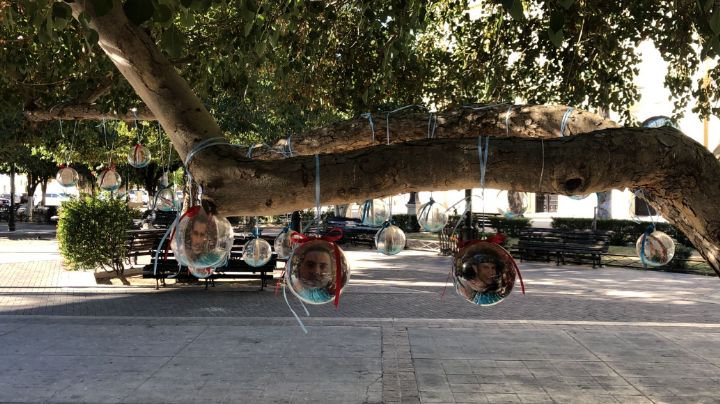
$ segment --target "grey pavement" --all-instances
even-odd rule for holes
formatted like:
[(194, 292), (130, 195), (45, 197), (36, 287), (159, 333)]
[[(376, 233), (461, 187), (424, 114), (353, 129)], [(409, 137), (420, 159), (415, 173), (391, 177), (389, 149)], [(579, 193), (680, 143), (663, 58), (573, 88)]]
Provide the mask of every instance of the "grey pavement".
[[(0, 240), (0, 402), (125, 402), (129, 403), (192, 402), (319, 402), (323, 403), (460, 402), (663, 403), (720, 402), (720, 282), (717, 278), (636, 270), (521, 263), (527, 294), (521, 295), (519, 284), (507, 300), (493, 307), (477, 307), (460, 299), (449, 285), (443, 297), (450, 260), (428, 252), (408, 251), (390, 258), (365, 250), (347, 251), (354, 273), (337, 310), (332, 305), (308, 307), (311, 316), (302, 319), (310, 331), (305, 335), (289, 312), (281, 293), (258, 291), (255, 285), (221, 284), (206, 291), (199, 285), (170, 285), (158, 291), (148, 287), (92, 286), (86, 276), (69, 279), (53, 252), (58, 248), (49, 241), (32, 241), (27, 250), (44, 261), (17, 261), (3, 257), (21, 253), (23, 242)], [(298, 313), (302, 310), (294, 299), (289, 300)]]

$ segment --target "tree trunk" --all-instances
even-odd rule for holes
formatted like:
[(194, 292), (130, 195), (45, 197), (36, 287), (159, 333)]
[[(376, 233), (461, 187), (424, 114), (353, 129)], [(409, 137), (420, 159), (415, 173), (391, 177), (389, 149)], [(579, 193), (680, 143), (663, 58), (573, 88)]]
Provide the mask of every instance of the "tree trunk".
[[(419, 140), (427, 137), (427, 114), (409, 114), (390, 117), (390, 128), (385, 127), (385, 115), (374, 116), (374, 135), (367, 119), (355, 119), (312, 131), (291, 141), (292, 150), (297, 157), (280, 160), (277, 154), (264, 149), (253, 152), (253, 160), (248, 159), (243, 151), (230, 146), (216, 146), (196, 154), (189, 168), (195, 180), (203, 186), (205, 199), (224, 215), (264, 215), (281, 213), (314, 206), (315, 161), (309, 154), (320, 153), (321, 199), (322, 204), (337, 204), (416, 191), (461, 189), (476, 187), (480, 178), (476, 136), (491, 136), (486, 181), (487, 187), (531, 192), (578, 194), (630, 187), (643, 189), (655, 208), (687, 235), (715, 270), (720, 273), (720, 166), (711, 153), (676, 130), (668, 128), (646, 129), (618, 128), (615, 123), (588, 112), (575, 110), (570, 116), (565, 133), (573, 136), (560, 138), (560, 123), (567, 107), (517, 107), (512, 110), (505, 126), (507, 107), (458, 108), (438, 114), (435, 139)], [(223, 136), (217, 123), (144, 31), (127, 21), (119, 1), (115, 0), (113, 10), (103, 17), (93, 17), (91, 2), (71, 2), (75, 16), (84, 11), (92, 17), (90, 25), (98, 32), (101, 46), (162, 125), (182, 159), (201, 141)], [(384, 145), (388, 138), (394, 145)], [(287, 147), (280, 142), (275, 147)]]

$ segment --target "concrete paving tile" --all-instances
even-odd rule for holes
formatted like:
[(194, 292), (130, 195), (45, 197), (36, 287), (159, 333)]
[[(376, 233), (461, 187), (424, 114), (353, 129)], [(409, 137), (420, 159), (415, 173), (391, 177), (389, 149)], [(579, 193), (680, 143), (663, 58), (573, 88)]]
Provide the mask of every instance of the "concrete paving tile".
[(453, 394), (449, 391), (422, 391), (421, 389), (419, 397), (422, 403), (454, 403), (455, 401)]
[(504, 394), (490, 393), (486, 393), (487, 400), (491, 403), (521, 403), (522, 401), (517, 394)]
[(451, 383), (450, 388), (453, 393), (462, 393), (477, 392), (482, 392), (481, 385), (477, 383), (469, 384), (455, 384)]
[(447, 374), (447, 379), (450, 384), (461, 384), (478, 383), (478, 377), (473, 374)]
[(486, 395), (482, 393), (476, 392), (468, 392), (466, 393), (453, 393), (453, 396), (456, 403), (484, 403), (489, 401)]
[(532, 394), (518, 393), (518, 397), (519, 397), (522, 403), (546, 403), (553, 402), (551, 398), (547, 393), (537, 394)]
[(654, 402), (647, 397), (636, 395), (621, 395), (613, 394), (613, 396), (619, 403), (624, 404), (651, 404)]

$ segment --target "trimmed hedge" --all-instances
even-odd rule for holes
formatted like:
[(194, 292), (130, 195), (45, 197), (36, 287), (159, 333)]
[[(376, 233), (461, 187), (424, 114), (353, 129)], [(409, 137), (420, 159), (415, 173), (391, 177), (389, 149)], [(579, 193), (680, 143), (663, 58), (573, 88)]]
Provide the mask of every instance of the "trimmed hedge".
[(124, 200), (111, 198), (104, 200), (94, 197), (87, 197), (63, 202), (57, 232), (60, 252), (68, 264), (73, 268), (78, 269), (103, 267), (113, 270), (119, 275), (123, 272), (123, 260), (126, 256), (125, 245), (126, 233), (132, 226), (132, 220), (136, 213), (127, 204)]
[[(612, 231), (613, 233), (610, 239), (610, 244), (623, 246), (630, 245), (635, 245), (637, 240), (652, 222), (637, 222), (630, 220), (624, 220), (610, 219), (608, 220), (597, 220), (597, 230)], [(587, 218), (553, 218), (552, 223), (552, 228), (565, 229), (591, 229), (593, 219)], [(693, 248), (692, 244), (684, 234), (668, 223), (656, 223), (656, 229), (664, 232), (673, 238), (680, 244)]]

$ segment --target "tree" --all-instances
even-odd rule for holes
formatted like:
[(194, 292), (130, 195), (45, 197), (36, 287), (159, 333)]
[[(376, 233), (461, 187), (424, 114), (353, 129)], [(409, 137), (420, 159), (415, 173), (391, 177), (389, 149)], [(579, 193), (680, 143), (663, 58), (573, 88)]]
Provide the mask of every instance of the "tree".
[[(645, 38), (653, 39), (675, 68), (666, 79), (680, 106), (695, 87), (690, 78), (701, 57), (717, 54), (719, 25), (714, 2), (657, 2), (632, 5), (565, 1), (534, 3), (524, 11), (520, 2), (507, 2), (512, 21), (503, 10), (488, 1), (486, 16), (472, 22), (466, 16), (464, 2), (289, 2), (277, 8), (259, 5), (254, 1), (230, 2), (191, 1), (127, 2), (103, 1), (70, 2), (72, 13), (79, 23), (72, 28), (92, 38), (96, 31), (99, 45), (168, 134), (182, 160), (201, 142), (228, 133), (227, 116), (244, 111), (237, 123), (241, 133), (260, 136), (280, 127), (305, 127), (310, 123), (353, 116), (374, 106), (416, 104), (425, 96), (439, 107), (462, 105), (469, 99), (506, 99), (514, 95), (538, 102), (565, 101), (569, 103), (625, 111), (638, 94), (628, 81), (633, 77), (634, 44)], [(196, 154), (189, 168), (203, 188), (205, 201), (223, 215), (279, 213), (314, 205), (315, 159), (308, 154), (320, 153), (322, 199), (327, 204), (426, 189), (458, 189), (478, 186), (477, 134), (492, 136), (486, 182), (489, 187), (529, 191), (575, 194), (627, 187), (642, 187), (658, 210), (687, 234), (712, 267), (720, 274), (720, 216), (716, 204), (720, 166), (710, 153), (672, 128), (650, 129), (622, 128), (598, 116), (576, 109), (569, 118), (567, 137), (557, 139), (567, 108), (493, 106), (475, 109), (454, 107), (437, 114), (436, 138), (428, 140), (428, 113), (373, 114), (374, 131), (367, 119), (350, 119), (292, 138), (294, 158), (282, 159), (266, 150), (249, 158), (243, 149), (219, 145)], [(260, 112), (257, 108), (284, 97), (288, 110), (273, 107), (263, 127), (242, 119)], [(709, 113), (718, 91), (703, 87), (699, 113)], [(188, 64), (183, 70), (193, 87), (178, 74), (177, 66), (185, 63), (183, 49), (196, 58), (207, 58), (204, 63)], [(53, 3), (53, 14), (69, 19), (66, 5)], [(289, 125), (299, 109), (309, 112), (298, 126)], [(695, 54), (693, 32), (702, 41), (703, 54)], [(243, 94), (237, 102), (227, 102), (232, 93)], [(385, 145), (381, 133), (387, 133), (393, 144)], [(152, 37), (159, 38), (168, 59)], [(128, 103), (132, 96), (112, 98)], [(216, 121), (198, 94), (218, 117)], [(682, 33), (675, 26), (691, 28)], [(518, 61), (509, 62), (518, 51)]]

